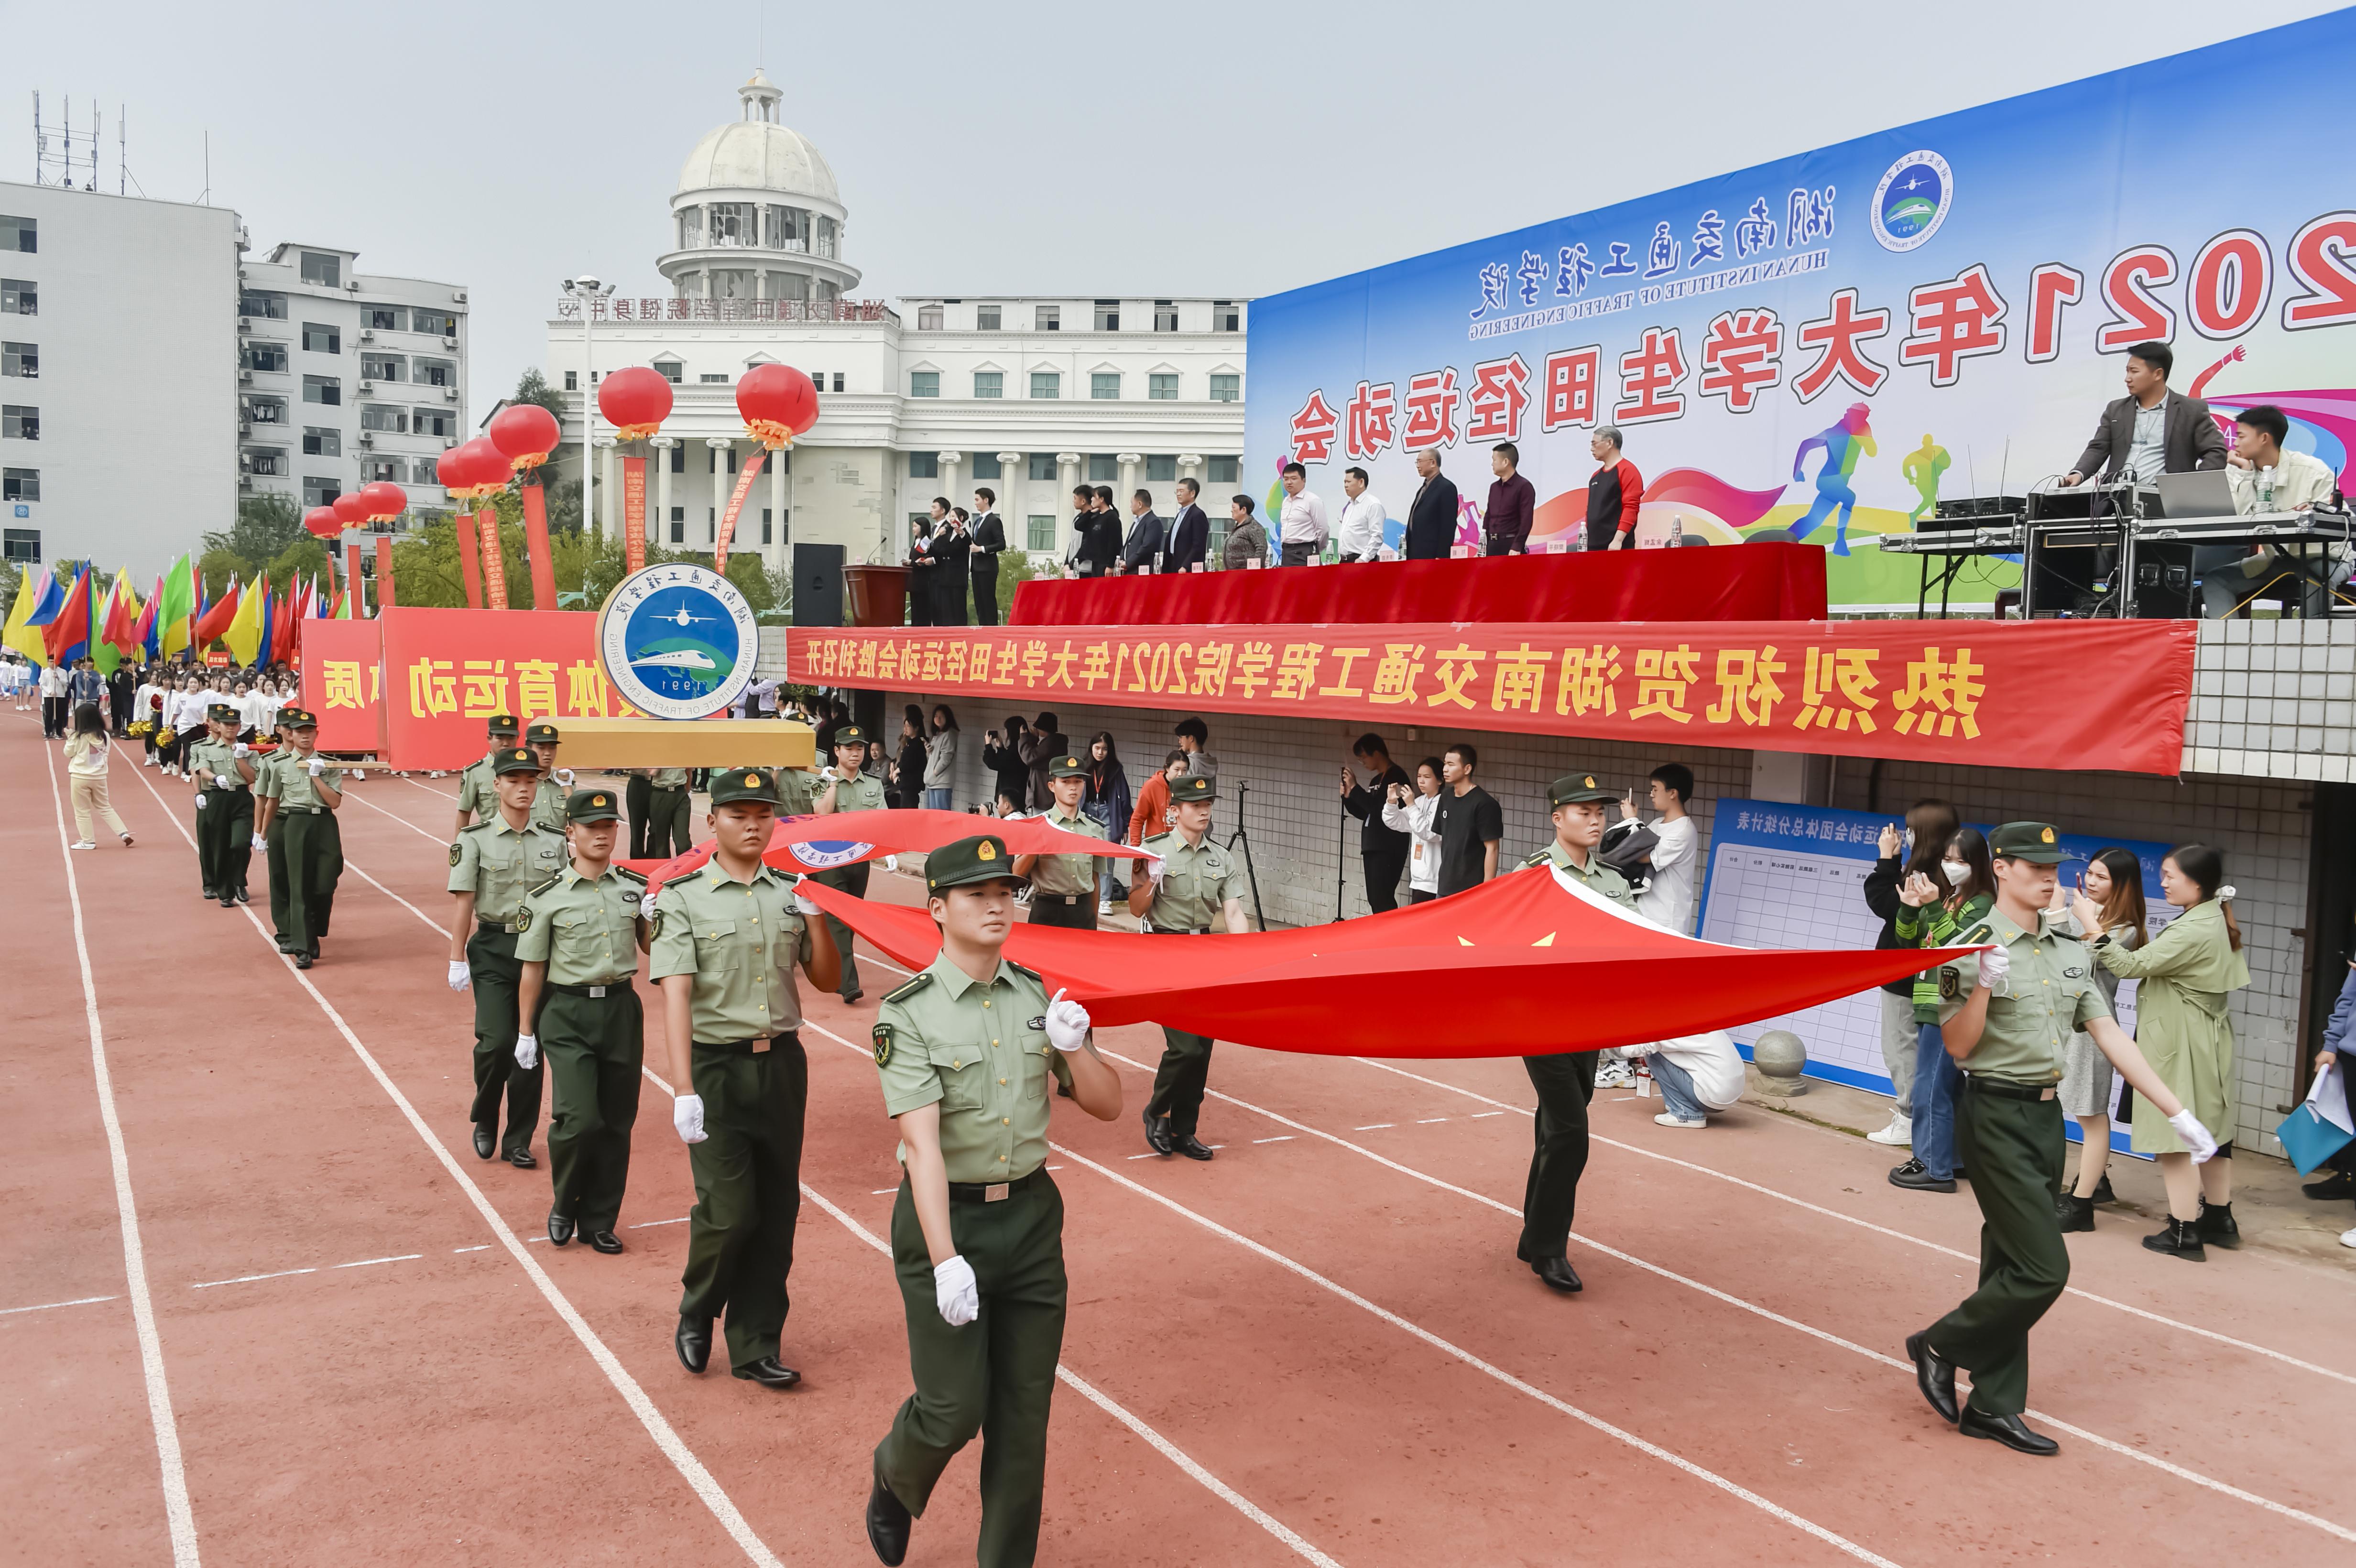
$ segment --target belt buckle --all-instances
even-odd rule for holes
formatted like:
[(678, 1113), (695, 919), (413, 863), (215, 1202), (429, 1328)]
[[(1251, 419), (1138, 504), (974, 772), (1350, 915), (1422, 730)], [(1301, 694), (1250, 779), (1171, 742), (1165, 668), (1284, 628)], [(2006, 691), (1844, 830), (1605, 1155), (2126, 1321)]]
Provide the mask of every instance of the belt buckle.
[(1011, 1184), (1005, 1183), (985, 1185), (982, 1200), (986, 1202), (993, 1202), (1004, 1200), (1009, 1197)]
[(2050, 1101), (2056, 1098), (2056, 1088), (2052, 1086), (2047, 1086), (2042, 1089), (2039, 1096), (2040, 1101)]
[(763, 1037), (752, 1042), (751, 1051), (754, 1054), (766, 1053), (771, 1050), (772, 1044), (771, 1039), (767, 1037)]
[(587, 995), (592, 998), (601, 998), (606, 996), (608, 987), (604, 985), (594, 985), (587, 987)]

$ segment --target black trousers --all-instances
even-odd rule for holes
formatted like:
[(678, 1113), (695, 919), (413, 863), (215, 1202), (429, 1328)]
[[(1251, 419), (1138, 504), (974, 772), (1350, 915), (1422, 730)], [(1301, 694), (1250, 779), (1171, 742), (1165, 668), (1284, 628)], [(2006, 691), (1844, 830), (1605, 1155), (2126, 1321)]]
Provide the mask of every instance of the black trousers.
[(46, 697), (42, 699), (43, 727), (45, 738), (62, 738), (66, 731), (69, 720), (70, 699), (62, 697)]
[(1584, 526), (1587, 549), (1591, 552), (1608, 549), (1618, 528), (1617, 517), (1607, 517), (1600, 519), (1589, 517)]
[(499, 1130), (502, 1104), (507, 1115), (498, 1147), (503, 1155), (529, 1149), (538, 1126), (547, 1066), (544, 1058), (529, 1070), (517, 1063), (514, 1049), (520, 1028), (519, 1001), (520, 964), (515, 957), (516, 939), (511, 933), (479, 926), (466, 944), (474, 1010), (473, 1069), (475, 1092), (468, 1116), (472, 1123)]
[(1090, 891), (1072, 898), (1068, 895), (1034, 893), (1031, 905), (1030, 924), (1093, 931), (1098, 926), (1097, 896)]
[(927, 626), (933, 624), (936, 592), (933, 584), (933, 579), (936, 569), (928, 566), (912, 566), (909, 574), (907, 596), (910, 625)]
[(998, 599), (999, 577), (993, 556), (991, 567), (986, 571), (977, 569), (970, 572), (973, 604), (973, 624), (984, 626), (994, 626), (1000, 624)]
[(943, 626), (962, 626), (968, 624), (966, 603), (968, 574), (960, 566), (944, 566), (934, 569), (937, 581), (935, 588), (934, 624)]
[(1589, 1107), (1594, 1091), (1597, 1060), (1592, 1051), (1523, 1058), (1525, 1066), (1539, 1100), (1534, 1122), (1534, 1149), (1526, 1186), (1523, 1229), (1516, 1256), (1530, 1263), (1566, 1256), (1569, 1235), (1574, 1221), (1578, 1184), (1587, 1162), (1590, 1148)]
[(800, 1200), (798, 1179), (808, 1092), (807, 1055), (795, 1034), (780, 1034), (762, 1051), (696, 1043), (690, 1061), (692, 1089), (703, 1099), (707, 1138), (688, 1149), (698, 1200), (691, 1213), (688, 1253), (683, 1275), (680, 1316), (707, 1319), (723, 1317), (732, 1367), (742, 1368), (776, 1354), (790, 1306), (788, 1289)]
[(1362, 850), (1366, 897), (1371, 912), (1381, 912), (1398, 908), (1397, 891), (1407, 864), (1408, 849), (1403, 841), (1398, 849)]
[(629, 854), (632, 859), (647, 859), (651, 809), (652, 790), (651, 780), (646, 776), (634, 774), (626, 780), (625, 792), (626, 815), (629, 820)]
[(197, 812), (196, 827), (202, 887), (215, 896), (243, 891), (247, 885), (254, 814), (253, 799), (249, 790), (216, 788), (206, 792), (206, 805)]

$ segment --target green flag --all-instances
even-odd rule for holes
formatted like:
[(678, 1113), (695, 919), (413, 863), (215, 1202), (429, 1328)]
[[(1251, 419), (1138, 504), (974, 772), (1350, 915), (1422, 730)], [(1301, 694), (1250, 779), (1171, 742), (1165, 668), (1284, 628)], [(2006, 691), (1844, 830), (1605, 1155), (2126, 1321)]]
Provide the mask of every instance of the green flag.
[(191, 558), (185, 553), (165, 574), (156, 620), (160, 631), (159, 646), (168, 655), (187, 645), (188, 628), (187, 623), (197, 608)]

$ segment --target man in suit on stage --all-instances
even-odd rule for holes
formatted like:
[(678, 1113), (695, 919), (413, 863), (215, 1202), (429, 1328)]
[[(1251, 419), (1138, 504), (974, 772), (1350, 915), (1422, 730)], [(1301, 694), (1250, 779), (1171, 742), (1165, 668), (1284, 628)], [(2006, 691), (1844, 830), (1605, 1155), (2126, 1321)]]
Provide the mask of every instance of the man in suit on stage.
[(995, 492), (988, 487), (975, 488), (969, 561), (975, 624), (988, 626), (999, 625), (999, 557), (1007, 547), (1003, 521), (994, 510)]
[(1130, 507), (1133, 520), (1121, 550), (1120, 564), (1124, 573), (1151, 572), (1162, 549), (1165, 535), (1164, 522), (1151, 508), (1151, 496), (1146, 490), (1141, 489), (1133, 493)]
[(1439, 454), (1432, 449), (1418, 453), (1415, 464), (1421, 482), (1409, 508), (1404, 552), (1408, 560), (1448, 559), (1456, 537), (1459, 511), (1459, 495), (1456, 485), (1441, 474)]
[(1194, 480), (1186, 477), (1176, 484), (1178, 508), (1171, 523), (1162, 570), (1166, 572), (1185, 572), (1205, 561), (1209, 533), (1208, 517), (1196, 503), (1199, 488)]
[(2092, 441), (2062, 485), (2074, 487), (2100, 469), (2106, 483), (2131, 477), (2147, 485), (2161, 474), (2222, 468), (2227, 464), (2225, 442), (2205, 401), (2171, 391), (2167, 385), (2174, 357), (2166, 344), (2147, 341), (2127, 350), (2124, 379), (2128, 395), (2106, 404)]

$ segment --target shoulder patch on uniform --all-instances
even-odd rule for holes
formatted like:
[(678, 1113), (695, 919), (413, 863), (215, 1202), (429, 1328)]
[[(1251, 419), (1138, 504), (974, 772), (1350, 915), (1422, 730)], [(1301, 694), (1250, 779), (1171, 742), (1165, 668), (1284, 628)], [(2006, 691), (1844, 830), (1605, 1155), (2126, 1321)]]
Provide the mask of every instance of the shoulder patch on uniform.
[(534, 897), (559, 885), (562, 879), (561, 873), (551, 876), (526, 891), (525, 897)]
[(1521, 863), (1524, 868), (1535, 867), (1547, 863), (1548, 856), (1546, 851), (1542, 850), (1529, 856)]
[(533, 915), (530, 904), (519, 906), (514, 918), (513, 924), (515, 932), (519, 934), (528, 930)]
[(887, 1066), (892, 1054), (894, 1028), (891, 1024), (880, 1021), (873, 1026), (872, 1033), (873, 1060), (878, 1067)]
[(917, 973), (907, 982), (886, 995), (883, 999), (886, 1002), (899, 1002), (916, 995), (932, 982), (932, 975), (927, 971)]
[(1011, 969), (1036, 982), (1044, 985), (1044, 976), (1039, 972), (1009, 959), (1004, 961)]
[(651, 917), (649, 923), (649, 938), (660, 935), (664, 916), (664, 910), (659, 904)]
[(455, 868), (459, 864), (463, 857), (463, 851), (461, 847), (458, 843), (454, 841), (449, 847), (449, 864)]
[(613, 867), (623, 878), (644, 885), (648, 880), (645, 875), (624, 867)]
[(1960, 996), (1961, 985), (1959, 973), (1951, 968), (1942, 968), (1939, 973), (1939, 991), (1943, 998), (1952, 1000)]

